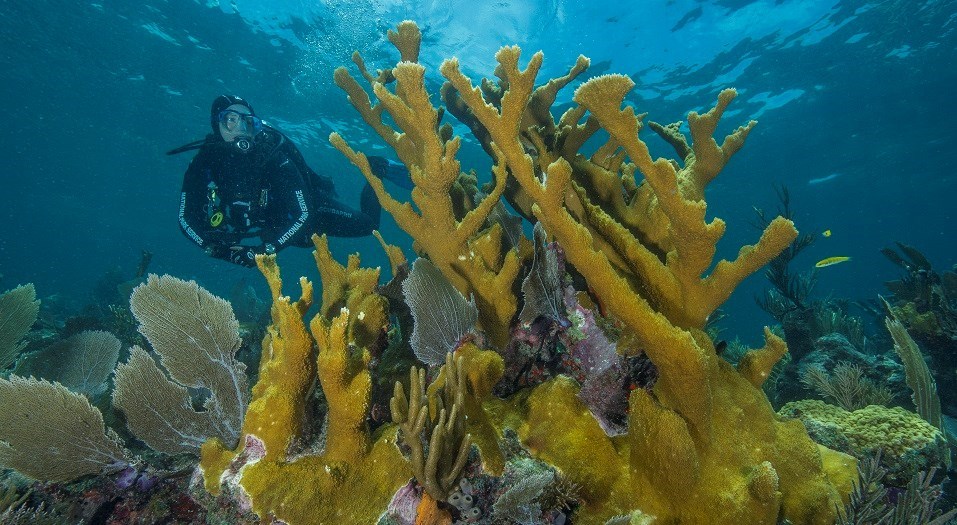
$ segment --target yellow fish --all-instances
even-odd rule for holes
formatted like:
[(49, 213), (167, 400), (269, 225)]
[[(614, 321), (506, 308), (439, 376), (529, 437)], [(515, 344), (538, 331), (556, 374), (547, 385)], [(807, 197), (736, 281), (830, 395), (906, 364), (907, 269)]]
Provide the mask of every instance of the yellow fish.
[(817, 268), (820, 268), (848, 261), (852, 258), (851, 257), (845, 256), (836, 256), (832, 257), (828, 257), (819, 261), (813, 265)]
[(826, 238), (831, 236), (831, 231), (832, 230), (828, 229), (822, 232), (822, 236)]

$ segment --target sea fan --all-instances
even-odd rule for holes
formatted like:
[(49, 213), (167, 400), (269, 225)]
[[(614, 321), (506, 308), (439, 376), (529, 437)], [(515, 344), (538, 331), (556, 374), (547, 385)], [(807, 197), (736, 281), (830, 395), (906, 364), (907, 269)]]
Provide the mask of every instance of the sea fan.
[(58, 382), (73, 391), (93, 397), (107, 390), (107, 381), (117, 362), (122, 344), (113, 334), (103, 331), (84, 331), (52, 345), (38, 352), (27, 355), (20, 359), (14, 372), (21, 377), (40, 377), (52, 382)]
[[(185, 281), (166, 275), (162, 276), (150, 275), (146, 282), (135, 289), (130, 299), (131, 309), (140, 324), (139, 330), (148, 340), (158, 356), (170, 379), (181, 386), (210, 393), (203, 404), (210, 421), (216, 428), (214, 436), (231, 445), (238, 440), (249, 397), (249, 390), (245, 367), (235, 356), (241, 343), (238, 331), (239, 326), (230, 304), (200, 287), (193, 281)], [(119, 396), (128, 401), (134, 400), (138, 391), (150, 391), (148, 386), (132, 381), (127, 384), (132, 390)], [(169, 399), (180, 402), (178, 396), (172, 394)], [(136, 408), (146, 408), (140, 403)]]
[(536, 223), (534, 230), (534, 257), (532, 267), (522, 284), (525, 303), (519, 317), (521, 321), (530, 324), (540, 317), (545, 317), (565, 328), (570, 325), (567, 317), (563, 300), (563, 287), (562, 283), (563, 269), (557, 253), (554, 249), (550, 249), (545, 241), (546, 235), (541, 223)]
[(31, 327), (36, 320), (39, 309), (39, 301), (37, 301), (33, 283), (21, 286), (0, 294), (0, 371), (11, 365), (26, 345), (21, 339), (28, 333)]
[(524, 235), (522, 229), (522, 218), (513, 214), (509, 213), (507, 209), (503, 203), (499, 202), (492, 208), (488, 218), (489, 223), (496, 223), (500, 225), (505, 238), (513, 248), (518, 248)]
[(410, 342), (417, 359), (429, 365), (436, 365), (444, 363), (446, 354), (453, 351), (465, 335), (472, 330), (478, 317), (478, 311), (473, 300), (466, 300), (464, 296), (450, 284), (438, 269), (427, 259), (419, 258), (413, 264), (412, 271), (402, 284), (404, 296), (412, 312), (414, 325)]
[(120, 470), (129, 464), (129, 456), (116, 432), (105, 426), (102, 414), (85, 396), (71, 391), (59, 383), (52, 383), (42, 379), (24, 378), (13, 375), (7, 380), (0, 379), (0, 448), (0, 467), (14, 469), (27, 476), (43, 481), (69, 481), (79, 477)]
[[(592, 412), (607, 435), (618, 435), (625, 431), (623, 416), (627, 410), (628, 389), (627, 384), (630, 379), (623, 361), (616, 348), (616, 344), (609, 339), (597, 324), (593, 312), (579, 308), (578, 313), (582, 337), (577, 340), (571, 340), (567, 351), (579, 365), (580, 369), (582, 387), (578, 396)], [(565, 299), (573, 305), (574, 297), (570, 296)]]

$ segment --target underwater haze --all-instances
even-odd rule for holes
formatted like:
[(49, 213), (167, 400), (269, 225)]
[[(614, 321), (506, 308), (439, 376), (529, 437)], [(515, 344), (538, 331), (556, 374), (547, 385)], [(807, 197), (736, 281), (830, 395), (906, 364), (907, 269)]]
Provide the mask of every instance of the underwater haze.
[[(437, 70), (443, 57), (457, 57), (466, 75), (491, 78), (499, 46), (518, 44), (525, 62), (535, 51), (544, 51), (543, 79), (564, 75), (580, 53), (591, 59), (591, 68), (560, 95), (556, 108), (568, 107), (573, 89), (588, 77), (609, 73), (628, 74), (637, 84), (626, 102), (660, 123), (684, 120), (688, 111), (711, 108), (721, 88), (737, 87), (739, 96), (721, 122), (725, 133), (753, 118), (759, 122), (741, 151), (708, 190), (709, 213), (729, 222), (719, 255), (733, 259), (738, 246), (756, 241), (753, 206), (773, 211), (778, 204), (775, 187), (788, 187), (797, 228), (803, 233), (832, 232), (803, 253), (793, 266), (800, 271), (829, 256), (847, 256), (852, 260), (819, 270), (817, 294), (869, 299), (900, 271), (879, 253), (897, 240), (920, 249), (939, 270), (957, 263), (954, 198), (957, 193), (957, 168), (954, 90), (957, 85), (957, 4), (952, 1), (891, 0), (547, 1), (400, 1), (305, 2), (206, 1), (84, 2), (3, 0), (0, 4), (0, 107), (4, 118), (0, 180), (0, 291), (33, 281), (39, 294), (83, 303), (101, 275), (115, 267), (132, 274), (144, 250), (154, 253), (148, 270), (194, 280), (220, 295), (241, 278), (264, 289), (258, 272), (208, 258), (179, 231), (177, 216), (182, 175), (193, 153), (167, 157), (166, 150), (203, 137), (209, 130), (208, 107), (217, 94), (235, 94), (247, 98), (261, 115), (294, 138), (315, 170), (333, 177), (346, 200), (355, 199), (363, 178), (327, 141), (334, 130), (368, 154), (391, 154), (365, 125), (332, 81), (332, 72), (358, 50), (372, 69), (391, 66), (397, 58), (384, 33), (404, 19), (415, 20), (423, 32), (422, 57), (434, 95), (442, 82)], [(759, 327), (773, 320), (753, 304), (767, 283), (760, 273), (752, 275), (725, 306), (727, 328), (743, 337), (758, 337)], [(334, 253), (362, 252), (364, 264), (389, 266), (374, 239), (332, 239)], [(279, 256), (287, 276), (315, 273), (308, 250), (289, 248)], [(462, 169), (477, 168), (481, 180), (489, 180), (487, 159), (467, 137)], [(384, 237), (411, 252), (407, 236), (383, 213)], [(643, 132), (655, 156), (668, 156), (668, 146)], [(458, 135), (468, 131), (448, 116)]]

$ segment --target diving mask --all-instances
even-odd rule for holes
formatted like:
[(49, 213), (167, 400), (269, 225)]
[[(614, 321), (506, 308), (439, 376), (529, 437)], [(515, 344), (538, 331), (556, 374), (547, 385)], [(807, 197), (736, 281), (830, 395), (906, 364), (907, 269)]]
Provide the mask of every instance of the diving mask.
[(252, 138), (262, 130), (263, 124), (260, 118), (248, 113), (244, 113), (230, 109), (222, 110), (218, 115), (218, 119), (223, 137), (229, 141), (239, 137), (243, 137)]

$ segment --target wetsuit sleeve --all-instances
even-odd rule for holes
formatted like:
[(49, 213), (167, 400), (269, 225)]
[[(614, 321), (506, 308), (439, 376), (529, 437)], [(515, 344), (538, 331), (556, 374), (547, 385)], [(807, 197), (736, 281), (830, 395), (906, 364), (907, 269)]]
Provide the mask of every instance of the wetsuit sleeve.
[(274, 167), (270, 173), (271, 187), (268, 197), (268, 214), (266, 218), (267, 229), (262, 238), (264, 244), (273, 246), (278, 251), (310, 233), (303, 231), (312, 213), (311, 205), (303, 175), (292, 161), (284, 153), (276, 156)]
[(181, 231), (191, 240), (199, 246), (209, 251), (215, 256), (218, 249), (218, 244), (215, 240), (210, 228), (204, 207), (207, 202), (207, 174), (209, 169), (207, 157), (201, 153), (193, 158), (185, 174), (180, 198), (178, 219)]

